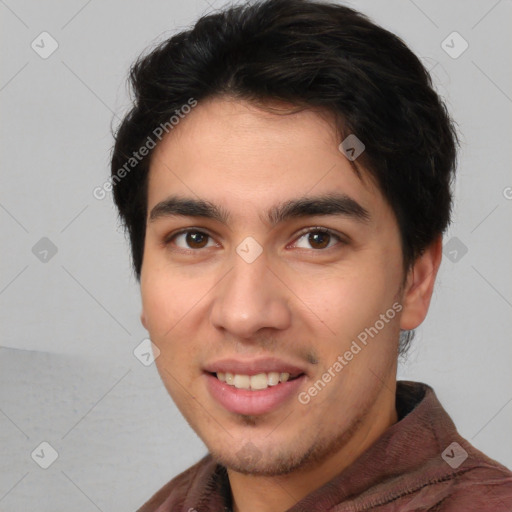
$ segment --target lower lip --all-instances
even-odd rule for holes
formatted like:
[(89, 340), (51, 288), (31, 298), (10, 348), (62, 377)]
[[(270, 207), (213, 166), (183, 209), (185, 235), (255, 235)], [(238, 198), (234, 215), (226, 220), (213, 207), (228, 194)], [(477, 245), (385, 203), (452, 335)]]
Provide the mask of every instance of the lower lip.
[(207, 385), (210, 393), (224, 408), (233, 413), (248, 415), (259, 415), (271, 412), (283, 404), (293, 396), (297, 396), (298, 390), (304, 382), (305, 374), (293, 380), (267, 387), (266, 389), (253, 391), (244, 389), (240, 389), (222, 382), (214, 375), (206, 373)]

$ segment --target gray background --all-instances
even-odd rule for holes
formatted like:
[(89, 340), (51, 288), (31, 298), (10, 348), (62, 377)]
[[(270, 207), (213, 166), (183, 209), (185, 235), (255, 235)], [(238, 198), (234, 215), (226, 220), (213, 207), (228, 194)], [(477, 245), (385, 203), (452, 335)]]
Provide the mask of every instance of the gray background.
[[(223, 0), (171, 1), (28, 1), (0, 0), (0, 33), (3, 56), (0, 81), (2, 172), (0, 208), (2, 239), (0, 286), (0, 511), (133, 511), (164, 483), (205, 454), (205, 447), (184, 421), (163, 388), (154, 366), (144, 366), (132, 352), (147, 335), (139, 322), (140, 304), (138, 288), (130, 270), (127, 245), (109, 195), (102, 201), (93, 198), (92, 190), (106, 181), (112, 140), (110, 130), (130, 105), (125, 82), (129, 65), (143, 49), (187, 26), (201, 14), (220, 8)], [(445, 254), (428, 318), (419, 329), (408, 360), (400, 365), (400, 377), (431, 383), (463, 435), (485, 453), (512, 468), (512, 377), (511, 366), (512, 250), (512, 177), (510, 170), (512, 87), (510, 21), (512, 17), (512, 1), (364, 0), (349, 3), (402, 37), (425, 62), (458, 124), (462, 136), (454, 222), (445, 239)], [(470, 44), (467, 50), (454, 59), (440, 45), (455, 30)], [(30, 454), (46, 440), (59, 454), (48, 470), (35, 463), (51, 456), (48, 449), (33, 460)], [(52, 42), (39, 36), (45, 30), (58, 42), (58, 49), (45, 60), (31, 48), (32, 41), (47, 52)], [(461, 50), (461, 39), (447, 39), (453, 53)], [(53, 254), (43, 236), (49, 239), (58, 251)]]

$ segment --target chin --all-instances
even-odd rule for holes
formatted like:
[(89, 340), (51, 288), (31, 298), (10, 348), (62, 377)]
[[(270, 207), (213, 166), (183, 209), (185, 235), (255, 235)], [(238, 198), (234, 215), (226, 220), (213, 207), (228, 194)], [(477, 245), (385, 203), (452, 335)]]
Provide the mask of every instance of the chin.
[(266, 476), (271, 477), (288, 474), (296, 470), (302, 463), (302, 459), (297, 460), (297, 454), (292, 454), (282, 455), (277, 457), (267, 456), (261, 454), (255, 451), (251, 454), (244, 447), (238, 453), (230, 454), (210, 452), (216, 461), (230, 470), (241, 474), (259, 476)]

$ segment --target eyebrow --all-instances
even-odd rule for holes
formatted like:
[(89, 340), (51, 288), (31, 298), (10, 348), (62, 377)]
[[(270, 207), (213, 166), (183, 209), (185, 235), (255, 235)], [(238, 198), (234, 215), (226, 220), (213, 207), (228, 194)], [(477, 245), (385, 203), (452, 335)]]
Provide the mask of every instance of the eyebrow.
[[(266, 217), (259, 218), (273, 226), (290, 219), (311, 216), (327, 216), (332, 215), (350, 218), (362, 223), (368, 223), (371, 219), (370, 212), (347, 194), (327, 194), (327, 195), (303, 197), (289, 200), (274, 206), (266, 212)], [(175, 196), (170, 196), (153, 207), (149, 216), (150, 223), (162, 218), (180, 216), (212, 219), (226, 225), (230, 222), (231, 214), (223, 207), (204, 200)]]

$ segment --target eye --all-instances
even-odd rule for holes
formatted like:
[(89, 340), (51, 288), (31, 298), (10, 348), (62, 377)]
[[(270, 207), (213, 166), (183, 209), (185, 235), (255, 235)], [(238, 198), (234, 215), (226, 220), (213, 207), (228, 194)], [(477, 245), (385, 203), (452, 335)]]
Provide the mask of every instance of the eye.
[(337, 244), (330, 242), (336, 241), (344, 245), (345, 241), (341, 237), (334, 232), (326, 228), (319, 227), (309, 228), (308, 231), (302, 233), (293, 246), (308, 249), (312, 248), (315, 249), (324, 249), (332, 247)]
[[(173, 234), (166, 238), (164, 242), (165, 245), (169, 245), (172, 241), (179, 249), (189, 249), (196, 250), (214, 246), (216, 245), (209, 234), (193, 229), (188, 229)], [(210, 240), (211, 244), (207, 245)]]
[[(294, 247), (319, 250), (328, 249), (334, 246), (338, 243), (344, 244), (346, 243), (341, 236), (329, 229), (321, 227), (314, 227), (302, 232), (299, 237), (293, 245)], [(172, 234), (165, 238), (164, 242), (164, 246), (173, 245), (180, 249), (196, 251), (200, 249), (205, 249), (210, 247), (214, 247), (217, 245), (209, 234), (199, 230), (193, 229), (187, 229)]]

